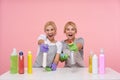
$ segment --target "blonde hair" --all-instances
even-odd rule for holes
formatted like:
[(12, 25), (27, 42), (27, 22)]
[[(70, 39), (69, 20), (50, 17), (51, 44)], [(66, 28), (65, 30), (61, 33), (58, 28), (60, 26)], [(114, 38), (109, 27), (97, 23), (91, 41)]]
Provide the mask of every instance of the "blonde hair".
[(77, 32), (76, 24), (74, 22), (70, 21), (66, 23), (64, 27), (64, 34), (66, 32), (66, 28), (69, 26), (71, 26), (76, 29), (75, 30), (76, 34)]
[(49, 21), (45, 24), (44, 29), (44, 33), (46, 31), (46, 27), (50, 26), (51, 25), (55, 30), (56, 32), (57, 28), (54, 22), (53, 21)]

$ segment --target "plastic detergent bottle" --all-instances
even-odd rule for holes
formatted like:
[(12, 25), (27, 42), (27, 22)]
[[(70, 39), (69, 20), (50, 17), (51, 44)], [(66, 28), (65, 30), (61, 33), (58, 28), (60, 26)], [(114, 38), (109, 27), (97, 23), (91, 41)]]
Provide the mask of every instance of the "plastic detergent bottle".
[(74, 65), (75, 64), (74, 57), (74, 51), (71, 51), (70, 54), (71, 64)]
[(89, 73), (92, 73), (92, 62), (93, 52), (91, 50), (89, 57)]
[(32, 74), (32, 55), (31, 51), (28, 51), (28, 57), (27, 55), (28, 63), (28, 69), (27, 70), (28, 74)]
[(13, 51), (10, 57), (10, 73), (12, 74), (16, 74), (18, 71), (18, 57), (17, 52), (15, 48), (13, 48)]
[(68, 46), (71, 52), (70, 53), (71, 64), (74, 65), (75, 63), (74, 57), (74, 53), (78, 51), (78, 49), (75, 43), (71, 42), (68, 44)]
[(47, 64), (47, 52), (44, 52), (43, 55), (43, 62), (42, 66), (45, 68)]
[(100, 49), (99, 62), (99, 72), (100, 74), (104, 74), (105, 72), (105, 63), (104, 54), (104, 50), (102, 49)]
[(43, 53), (43, 61), (42, 66), (45, 68), (47, 65), (47, 55), (49, 48), (48, 49), (48, 44), (44, 44), (44, 48), (41, 49), (41, 50)]
[(92, 58), (92, 73), (94, 74), (98, 74), (98, 58), (96, 54), (94, 54)]
[(24, 56), (22, 51), (20, 51), (19, 54), (19, 74), (24, 74)]

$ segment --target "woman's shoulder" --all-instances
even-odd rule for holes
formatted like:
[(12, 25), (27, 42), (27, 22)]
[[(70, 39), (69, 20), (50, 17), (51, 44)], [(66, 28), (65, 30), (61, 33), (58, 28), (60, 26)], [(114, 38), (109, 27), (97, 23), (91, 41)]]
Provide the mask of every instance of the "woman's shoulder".
[(85, 40), (81, 37), (77, 37), (79, 38), (76, 38), (76, 40)]
[(79, 42), (83, 44), (84, 44), (84, 39), (81, 37), (77, 38), (75, 40), (76, 43), (80, 43)]
[(60, 41), (56, 41), (56, 45), (58, 46), (61, 46), (62, 44), (62, 42)]

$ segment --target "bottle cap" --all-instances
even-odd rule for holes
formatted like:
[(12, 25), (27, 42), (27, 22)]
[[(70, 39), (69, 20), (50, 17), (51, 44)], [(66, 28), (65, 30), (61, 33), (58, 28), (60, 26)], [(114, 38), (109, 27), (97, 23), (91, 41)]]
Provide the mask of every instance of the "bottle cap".
[(20, 50), (19, 55), (23, 55), (23, 52), (21, 51)]
[(31, 54), (33, 52), (29, 51), (28, 50), (28, 54)]
[(95, 54), (94, 53), (93, 58), (97, 58), (97, 55)]
[(93, 55), (93, 51), (91, 49), (90, 54), (91, 55)]
[(13, 48), (12, 56), (13, 55), (17, 55), (17, 51), (16, 48)]
[(104, 49), (102, 47), (100, 50), (100, 53), (104, 53)]

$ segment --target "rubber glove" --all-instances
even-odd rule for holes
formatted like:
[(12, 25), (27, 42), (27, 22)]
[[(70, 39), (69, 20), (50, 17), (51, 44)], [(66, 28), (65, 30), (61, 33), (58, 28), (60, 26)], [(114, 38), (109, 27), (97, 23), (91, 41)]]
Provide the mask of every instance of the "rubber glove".
[(40, 51), (43, 52), (48, 52), (49, 48), (48, 49), (48, 44), (41, 44), (40, 47)]
[(70, 50), (73, 51), (77, 52), (78, 50), (77, 45), (75, 43), (72, 43), (68, 44)]
[(57, 64), (53, 63), (52, 62), (51, 69), (53, 71), (55, 71), (57, 67)]
[(67, 60), (68, 58), (68, 54), (60, 54), (60, 61), (63, 62)]

